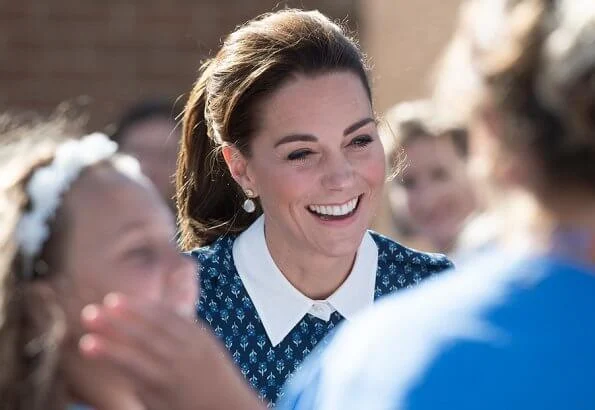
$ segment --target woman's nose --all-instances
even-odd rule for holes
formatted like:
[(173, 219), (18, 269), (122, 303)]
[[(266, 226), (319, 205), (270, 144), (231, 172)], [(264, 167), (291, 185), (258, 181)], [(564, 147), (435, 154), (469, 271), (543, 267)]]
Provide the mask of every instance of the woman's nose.
[(328, 159), (328, 162), (325, 168), (325, 172), (323, 178), (323, 184), (325, 188), (332, 190), (343, 190), (350, 187), (353, 183), (355, 171), (352, 164), (342, 155), (337, 155)]

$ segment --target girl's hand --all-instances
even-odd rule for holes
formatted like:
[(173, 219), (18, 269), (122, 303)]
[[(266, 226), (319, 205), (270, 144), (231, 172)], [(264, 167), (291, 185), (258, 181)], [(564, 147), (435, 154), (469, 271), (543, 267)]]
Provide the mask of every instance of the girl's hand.
[(84, 328), (89, 332), (81, 338), (79, 345), (81, 353), (88, 358), (110, 361), (121, 369), (123, 373), (130, 377), (137, 389), (141, 401), (150, 409), (192, 410), (201, 409), (259, 409), (264, 407), (239, 373), (225, 350), (208, 330), (188, 317), (177, 312), (171, 307), (158, 302), (137, 300), (120, 294), (108, 294), (101, 305), (89, 305), (83, 309), (81, 316)]

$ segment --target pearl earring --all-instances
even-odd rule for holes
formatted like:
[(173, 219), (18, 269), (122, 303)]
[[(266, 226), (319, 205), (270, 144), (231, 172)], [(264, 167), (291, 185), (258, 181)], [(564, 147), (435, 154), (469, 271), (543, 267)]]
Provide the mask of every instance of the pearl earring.
[(255, 211), (256, 207), (254, 202), (251, 198), (255, 196), (254, 192), (250, 189), (246, 189), (245, 192), (247, 198), (244, 202), (242, 206), (244, 210), (248, 213), (252, 213)]

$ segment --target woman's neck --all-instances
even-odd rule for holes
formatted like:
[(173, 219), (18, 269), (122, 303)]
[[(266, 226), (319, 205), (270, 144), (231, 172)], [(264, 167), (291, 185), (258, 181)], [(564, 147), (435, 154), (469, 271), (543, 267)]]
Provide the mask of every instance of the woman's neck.
[(315, 252), (310, 249), (305, 249), (303, 244), (290, 244), (285, 241), (278, 240), (274, 234), (269, 234), (265, 226), (265, 239), (270, 254), (276, 265), (289, 282), (303, 294), (314, 300), (324, 300), (334, 293), (342, 284), (350, 274), (356, 257), (356, 252), (350, 255), (334, 257)]

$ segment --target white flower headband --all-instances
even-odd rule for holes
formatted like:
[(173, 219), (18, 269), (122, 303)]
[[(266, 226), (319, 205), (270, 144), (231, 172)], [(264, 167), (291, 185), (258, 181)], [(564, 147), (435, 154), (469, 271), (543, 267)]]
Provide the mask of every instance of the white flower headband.
[(53, 217), (60, 205), (61, 197), (76, 179), (84, 168), (97, 163), (112, 156), (117, 150), (117, 144), (102, 133), (94, 133), (77, 140), (69, 140), (59, 145), (55, 153), (53, 161), (47, 166), (41, 167), (34, 172), (27, 185), (26, 189), (31, 205), (31, 210), (23, 215), (18, 224), (16, 232), (16, 239), (24, 259), (23, 276), (29, 278), (34, 275), (33, 263), (41, 250), (50, 233), (48, 225), (49, 219)]

